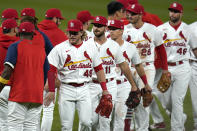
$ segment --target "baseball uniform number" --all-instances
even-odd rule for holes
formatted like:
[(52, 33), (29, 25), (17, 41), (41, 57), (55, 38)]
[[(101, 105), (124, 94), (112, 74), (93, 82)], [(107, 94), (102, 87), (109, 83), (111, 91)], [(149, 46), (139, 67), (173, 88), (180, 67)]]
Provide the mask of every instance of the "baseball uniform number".
[(143, 48), (141, 51), (141, 56), (144, 56), (151, 55), (151, 49), (149, 48), (150, 49)]
[(182, 49), (184, 48), (180, 48), (177, 50), (177, 54), (178, 52), (181, 56), (182, 54), (185, 55), (187, 51), (187, 48)]
[(105, 73), (108, 74), (112, 71), (110, 71), (110, 66), (106, 66), (105, 69)]
[(84, 76), (88, 77), (92, 77), (92, 70), (87, 70), (84, 72)]

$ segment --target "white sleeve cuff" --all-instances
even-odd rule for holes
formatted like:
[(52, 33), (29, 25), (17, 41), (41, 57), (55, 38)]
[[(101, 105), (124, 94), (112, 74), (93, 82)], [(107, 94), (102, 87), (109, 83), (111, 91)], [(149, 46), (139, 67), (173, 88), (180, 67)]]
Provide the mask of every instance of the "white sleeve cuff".
[(4, 65), (6, 65), (6, 64), (10, 66), (10, 67), (14, 69), (14, 65), (13, 64), (9, 62), (5, 62)]

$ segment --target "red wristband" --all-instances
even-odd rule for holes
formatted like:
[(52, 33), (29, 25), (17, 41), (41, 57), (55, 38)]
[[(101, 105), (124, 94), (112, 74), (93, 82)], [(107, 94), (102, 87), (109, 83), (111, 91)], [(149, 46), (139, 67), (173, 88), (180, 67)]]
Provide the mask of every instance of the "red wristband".
[(145, 86), (148, 82), (147, 81), (146, 75), (142, 75), (144, 76), (141, 76), (141, 78)]
[(103, 91), (106, 90), (107, 90), (106, 82), (100, 82), (101, 87)]

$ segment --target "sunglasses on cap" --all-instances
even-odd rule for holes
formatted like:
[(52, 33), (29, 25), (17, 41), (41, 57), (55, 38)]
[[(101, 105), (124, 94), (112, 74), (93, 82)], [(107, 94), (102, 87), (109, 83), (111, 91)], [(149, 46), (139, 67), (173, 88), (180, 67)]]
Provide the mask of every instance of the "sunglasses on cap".
[(108, 29), (113, 31), (118, 30), (119, 30), (119, 28), (113, 27), (112, 26), (108, 26)]
[(79, 33), (80, 32), (70, 31), (69, 30), (69, 35), (78, 35)]
[(127, 10), (127, 13), (131, 15), (132, 16), (138, 15), (138, 14)]
[(170, 12), (177, 13), (182, 13), (180, 11), (173, 9), (169, 9)]
[(95, 23), (93, 25), (98, 28), (104, 27), (104, 25)]

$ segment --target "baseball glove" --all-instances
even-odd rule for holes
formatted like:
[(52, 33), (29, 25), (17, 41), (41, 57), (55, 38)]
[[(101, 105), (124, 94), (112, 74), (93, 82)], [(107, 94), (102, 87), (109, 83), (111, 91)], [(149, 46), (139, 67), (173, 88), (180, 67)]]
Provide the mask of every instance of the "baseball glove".
[(163, 93), (167, 91), (169, 88), (171, 84), (171, 73), (169, 72), (165, 73), (163, 73), (157, 85), (158, 90)]
[(143, 88), (141, 89), (141, 93), (143, 100), (143, 105), (144, 107), (148, 107), (151, 103), (153, 98), (152, 93), (150, 92), (153, 92), (146, 89), (147, 88)]
[(109, 117), (112, 111), (113, 106), (112, 102), (112, 98), (111, 94), (105, 94), (107, 95), (103, 95), (100, 100), (100, 102), (95, 111), (97, 113), (101, 115), (101, 116), (105, 116), (106, 118), (110, 118)]
[(127, 107), (131, 109), (133, 109), (137, 107), (140, 103), (141, 97), (141, 93), (139, 89), (139, 88), (135, 91), (131, 91), (128, 98), (127, 97), (126, 103)]

